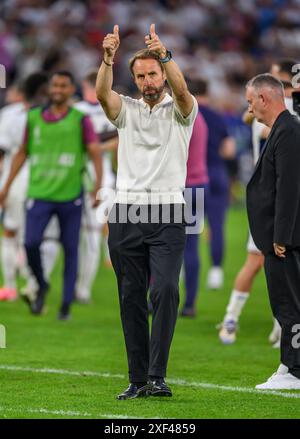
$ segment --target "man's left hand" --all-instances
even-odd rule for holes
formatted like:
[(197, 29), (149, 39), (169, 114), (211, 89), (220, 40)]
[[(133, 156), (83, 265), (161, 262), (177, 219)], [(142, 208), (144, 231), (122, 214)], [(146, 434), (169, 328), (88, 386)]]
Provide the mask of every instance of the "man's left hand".
[(163, 45), (158, 36), (155, 32), (155, 24), (151, 24), (150, 29), (150, 34), (148, 34), (145, 38), (145, 43), (147, 46), (148, 50), (152, 52), (156, 52), (160, 57), (160, 58), (164, 58), (166, 55), (167, 50), (166, 49)]
[(281, 258), (285, 258), (286, 247), (282, 245), (276, 244), (278, 243), (273, 243), (274, 251), (276, 255), (277, 256)]

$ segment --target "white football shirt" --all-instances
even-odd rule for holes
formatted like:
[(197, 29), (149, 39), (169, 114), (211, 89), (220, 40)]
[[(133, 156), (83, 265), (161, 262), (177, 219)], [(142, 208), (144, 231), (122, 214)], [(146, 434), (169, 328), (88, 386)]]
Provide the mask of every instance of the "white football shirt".
[[(3, 108), (0, 113), (0, 148), (4, 150), (5, 152), (1, 177), (1, 187), (5, 182), (9, 173), (13, 157), (23, 143), (24, 135), (27, 122), (27, 111), (23, 103), (9, 105)], [(26, 163), (20, 171), (14, 182), (14, 186), (16, 180), (22, 180), (28, 178), (28, 167)]]
[(115, 130), (115, 126), (110, 122), (100, 104), (98, 103), (91, 103), (83, 100), (75, 104), (73, 106), (83, 113), (90, 116), (95, 132), (99, 134)]
[[(84, 100), (75, 104), (74, 107), (91, 118), (92, 124), (95, 131), (99, 136), (101, 142), (101, 134), (117, 130), (116, 127), (110, 122), (105, 113), (102, 107), (99, 103), (92, 103)], [(101, 184), (102, 188), (113, 188), (115, 185), (115, 175), (113, 172), (111, 160), (111, 155), (109, 151), (105, 151), (102, 156), (103, 175)], [(94, 167), (90, 160), (89, 160), (87, 165), (88, 173), (91, 179), (95, 182), (95, 172)]]

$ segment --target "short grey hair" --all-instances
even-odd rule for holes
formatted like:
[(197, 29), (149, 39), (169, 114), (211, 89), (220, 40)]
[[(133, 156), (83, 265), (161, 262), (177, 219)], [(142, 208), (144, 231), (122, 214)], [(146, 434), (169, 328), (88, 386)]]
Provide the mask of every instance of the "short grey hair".
[(252, 87), (257, 91), (262, 88), (265, 87), (271, 88), (274, 92), (282, 97), (284, 97), (284, 88), (282, 82), (269, 73), (263, 73), (265, 74), (260, 74), (251, 79), (246, 85), (246, 88), (251, 87)]

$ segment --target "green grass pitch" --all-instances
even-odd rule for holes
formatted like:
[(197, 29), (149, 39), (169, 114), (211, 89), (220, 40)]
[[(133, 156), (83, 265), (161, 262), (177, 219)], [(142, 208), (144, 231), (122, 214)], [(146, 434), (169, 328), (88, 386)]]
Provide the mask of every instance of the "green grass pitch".
[(61, 260), (52, 276), (51, 291), (48, 297), (48, 313), (41, 317), (31, 316), (23, 302), (0, 303), (0, 321), (7, 329), (7, 348), (0, 350), (0, 418), (193, 418), (297, 418), (300, 410), (300, 394), (296, 392), (271, 392), (265, 393), (254, 390), (255, 384), (262, 382), (273, 373), (279, 362), (279, 351), (271, 348), (267, 339), (272, 326), (272, 321), (263, 272), (258, 275), (252, 293), (240, 321), (240, 330), (236, 344), (231, 346), (224, 346), (218, 341), (216, 326), (222, 319), (235, 275), (244, 260), (247, 235), (247, 224), (245, 210), (231, 209), (228, 216), (226, 229), (227, 243), (225, 266), (225, 287), (219, 292), (206, 291), (205, 283), (209, 262), (206, 233), (201, 236), (202, 271), (201, 276), (201, 289), (198, 302), (198, 317), (193, 320), (179, 318), (172, 346), (167, 379), (173, 391), (173, 398), (161, 399), (152, 398), (124, 401), (116, 401), (115, 396), (127, 386), (127, 367), (120, 321), (115, 280), (113, 271), (101, 266), (93, 290), (93, 306), (74, 305), (72, 321), (62, 322), (56, 320), (61, 290)]

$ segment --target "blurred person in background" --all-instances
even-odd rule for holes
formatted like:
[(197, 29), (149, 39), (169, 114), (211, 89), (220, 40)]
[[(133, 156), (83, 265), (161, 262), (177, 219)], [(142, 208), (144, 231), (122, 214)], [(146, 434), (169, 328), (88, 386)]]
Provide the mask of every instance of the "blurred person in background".
[[(264, 257), (262, 253), (255, 244), (250, 233), (247, 245), (247, 255), (246, 260), (236, 277), (234, 283), (234, 287), (231, 293), (229, 302), (226, 309), (226, 313), (220, 326), (219, 337), (222, 343), (227, 344), (233, 344), (236, 340), (239, 320), (243, 309), (250, 295), (251, 290), (255, 277), (260, 271), (264, 264)], [(293, 76), (292, 67), (298, 63), (294, 60), (285, 59), (276, 62), (271, 66), (270, 73), (282, 82), (284, 87), (284, 99), (286, 107), (292, 115), (297, 115), (293, 109), (293, 103), (292, 94), (295, 90), (292, 85), (292, 80)], [(252, 140), (254, 164), (255, 166), (259, 158), (260, 152), (270, 132), (270, 128), (256, 120), (253, 114), (246, 111), (244, 115), (244, 121), (249, 124), (252, 124)], [(281, 329), (279, 324), (275, 318), (273, 328), (269, 336), (269, 340), (275, 348), (280, 348)]]
[(229, 135), (221, 115), (213, 109), (211, 105), (207, 80), (199, 79), (193, 82), (192, 92), (195, 96), (199, 106), (199, 110), (207, 125), (208, 129), (207, 162), (209, 184), (205, 199), (205, 211), (209, 226), (210, 236), (210, 249), (212, 264), (207, 277), (207, 287), (210, 289), (218, 289), (222, 288), (224, 279), (223, 269), (222, 265), (224, 256), (224, 231), (225, 217), (229, 202), (229, 179), (225, 161), (223, 160), (233, 158), (235, 153), (235, 142)]
[(22, 86), (20, 81), (19, 83), (14, 83), (9, 87), (8, 88), (5, 95), (5, 105), (7, 106), (15, 104), (22, 103), (24, 100), (24, 94), (22, 90)]
[[(46, 70), (50, 73), (58, 70), (67, 69), (72, 71), (77, 81), (81, 81), (88, 70), (94, 66), (97, 61), (98, 42), (113, 22), (120, 22), (124, 31), (124, 43), (115, 62), (125, 67), (124, 62), (136, 48), (136, 41), (143, 36), (143, 30), (149, 23), (149, 17), (157, 18), (164, 40), (171, 43), (177, 48), (180, 64), (188, 76), (191, 68), (195, 73), (213, 80), (219, 79), (215, 87), (226, 86), (224, 79), (230, 73), (241, 72), (248, 77), (258, 59), (260, 65), (268, 63), (267, 59), (273, 52), (277, 56), (294, 56), (291, 51), (298, 51), (297, 38), (292, 37), (299, 32), (292, 8), (297, 8), (297, 0), (288, 3), (272, 2), (267, 7), (261, 2), (254, 0), (237, 0), (229, 4), (224, 1), (215, 1), (195, 0), (187, 2), (153, 0), (151, 4), (147, 2), (90, 0), (1, 0), (0, 5), (0, 63), (6, 65), (9, 79), (19, 79), (36, 70)], [(116, 75), (116, 82), (126, 86), (131, 86), (130, 78), (125, 68), (120, 68)], [(285, 23), (284, 30), (281, 23)], [(269, 14), (273, 20), (268, 19)]]
[(66, 320), (70, 318), (70, 307), (74, 297), (77, 272), (78, 248), (82, 207), (82, 174), (85, 164), (85, 155), (87, 151), (94, 164), (96, 177), (93, 195), (95, 208), (99, 203), (95, 197), (100, 187), (102, 175), (102, 167), (100, 151), (98, 141), (89, 118), (77, 109), (70, 107), (69, 102), (75, 91), (74, 79), (71, 73), (67, 71), (59, 71), (52, 76), (49, 87), (50, 105), (45, 107), (37, 107), (29, 111), (24, 141), (13, 160), (9, 175), (0, 194), (0, 203), (4, 204), (12, 184), (28, 157), (30, 161), (29, 174), (29, 185), (27, 195), (25, 245), (28, 263), (39, 287), (36, 298), (30, 305), (30, 309), (33, 314), (41, 314), (44, 309), (45, 300), (49, 285), (46, 279), (41, 260), (40, 247), (45, 229), (53, 216), (57, 216), (60, 228), (60, 240), (63, 246), (65, 259), (63, 296), (58, 316), (59, 320)]
[[(200, 189), (204, 189), (204, 202), (205, 204), (206, 191), (208, 187), (207, 152), (208, 129), (204, 119), (199, 111), (194, 124), (194, 125), (189, 147), (187, 166), (187, 171), (186, 188), (192, 189), (192, 199), (185, 197), (187, 203), (192, 203), (188, 208), (194, 217), (197, 214), (205, 214), (197, 211), (197, 203), (200, 203)], [(199, 233), (187, 234), (184, 255), (184, 273), (185, 295), (185, 301), (182, 309), (180, 315), (184, 317), (196, 317), (196, 301), (199, 285), (200, 264), (199, 249)], [(189, 82), (189, 90), (194, 88)]]
[[(84, 204), (82, 219), (80, 244), (79, 253), (79, 267), (76, 285), (76, 300), (82, 303), (89, 303), (91, 298), (91, 289), (98, 270), (101, 250), (101, 234), (107, 226), (104, 222), (104, 212), (107, 206), (103, 201), (97, 209), (93, 209), (93, 202), (89, 191), (93, 191), (95, 183), (95, 174), (93, 165), (89, 160), (86, 170)], [(111, 151), (117, 150), (118, 140), (118, 136), (116, 128), (107, 118), (97, 98), (95, 89), (98, 70), (93, 70), (86, 75), (82, 83), (82, 90), (83, 100), (74, 105), (77, 109), (90, 116), (93, 126), (102, 150), (103, 169), (101, 185), (102, 189), (111, 188), (115, 188), (115, 176), (112, 170)], [(106, 264), (110, 261), (106, 234), (104, 237), (104, 245)]]
[[(11, 110), (15, 108), (17, 112), (21, 107), (22, 109), (24, 99), (24, 95), (21, 89), (21, 80), (19, 83), (15, 82), (10, 85), (6, 90), (6, 92), (3, 98), (3, 106), (1, 106), (2, 102), (0, 102), (0, 130), (5, 129), (5, 124), (4, 127), (2, 121), (5, 120), (5, 115), (6, 111), (11, 112)], [(3, 164), (4, 160), (5, 150), (0, 148), (0, 179), (3, 172)]]
[[(30, 75), (23, 83), (10, 89), (8, 97), (12, 102), (0, 111), (0, 148), (4, 155), (3, 166), (1, 177), (1, 190), (3, 188), (11, 169), (13, 158), (22, 144), (27, 120), (27, 115), (30, 108), (39, 105), (44, 105), (48, 99), (48, 78), (46, 74), (41, 72), (37, 72)], [(0, 290), (0, 300), (15, 300), (17, 297), (17, 272), (20, 267), (20, 259), (23, 240), (25, 213), (25, 204), (28, 182), (28, 162), (23, 167), (11, 186), (7, 194), (5, 205), (3, 209), (3, 235), (1, 241), (1, 262), (4, 281), (4, 285)], [(25, 274), (29, 277), (29, 273), (25, 270)]]

